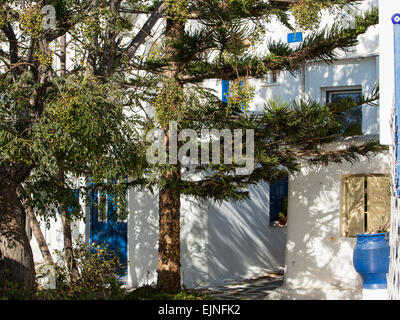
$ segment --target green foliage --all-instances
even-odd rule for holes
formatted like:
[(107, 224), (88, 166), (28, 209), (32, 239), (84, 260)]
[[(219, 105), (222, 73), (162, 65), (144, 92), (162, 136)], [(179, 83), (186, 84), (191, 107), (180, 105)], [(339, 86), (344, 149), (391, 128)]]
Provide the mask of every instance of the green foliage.
[(321, 15), (324, 10), (328, 10), (331, 15), (333, 15), (336, 13), (340, 13), (347, 4), (347, 1), (343, 0), (299, 0), (293, 2), (290, 7), (292, 15), (294, 16), (298, 29), (303, 30), (310, 30), (318, 28), (320, 24), (321, 19)]
[(166, 292), (157, 289), (155, 285), (144, 285), (146, 286), (139, 287), (128, 293), (126, 299), (129, 300), (211, 300), (211, 297), (205, 294), (203, 294), (183, 288), (179, 293), (173, 294)]
[(167, 13), (167, 17), (176, 21), (182, 22), (186, 22), (189, 16), (188, 5), (190, 1), (188, 0), (165, 0), (165, 4)]
[[(299, 170), (299, 158), (306, 158), (312, 163), (340, 162), (344, 159), (357, 160), (357, 151), (334, 155), (325, 151), (323, 145), (333, 141), (340, 136), (340, 124), (337, 120), (338, 113), (353, 108), (350, 104), (324, 106), (312, 101), (292, 103), (268, 102), (264, 114), (254, 117), (246, 112), (255, 94), (250, 78), (263, 78), (273, 71), (287, 70), (294, 73), (306, 59), (322, 59), (328, 63), (336, 59), (336, 49), (345, 49), (357, 43), (357, 36), (377, 23), (378, 11), (374, 9), (356, 17), (356, 29), (347, 29), (338, 26), (310, 33), (298, 47), (279, 42), (268, 42), (268, 51), (262, 54), (255, 54), (250, 47), (265, 38), (265, 26), (274, 17), (290, 28), (289, 13), (293, 13), (299, 25), (314, 30), (323, 10), (329, 10), (333, 13), (345, 10), (345, 1), (301, 0), (292, 4), (251, 0), (203, 1), (166, 1), (167, 15), (174, 23), (189, 26), (188, 16), (197, 17), (197, 27), (184, 28), (184, 32), (169, 43), (164, 36), (155, 41), (149, 53), (126, 60), (111, 59), (107, 67), (112, 69), (111, 76), (106, 79), (96, 75), (102, 70), (97, 68), (106, 56), (123, 53), (125, 46), (113, 41), (130, 30), (132, 26), (126, 21), (128, 9), (150, 12), (160, 1), (128, 1), (125, 8), (117, 12), (105, 1), (82, 13), (82, 4), (73, 0), (52, 0), (61, 21), (74, 20), (70, 31), (72, 38), (70, 45), (76, 52), (75, 68), (62, 78), (54, 76), (41, 85), (30, 71), (19, 74), (17, 80), (7, 75), (1, 78), (0, 141), (1, 161), (24, 161), (34, 168), (25, 183), (27, 191), (34, 196), (28, 202), (46, 216), (55, 216), (51, 208), (61, 201), (70, 203), (70, 191), (76, 187), (71, 181), (58, 182), (57, 174), (61, 169), (69, 176), (90, 177), (100, 191), (123, 195), (128, 187), (148, 188), (169, 186), (182, 194), (221, 201), (225, 199), (246, 200), (246, 186), (261, 181), (272, 181), (281, 174), (280, 165), (286, 166), (291, 173)], [(206, 177), (200, 184), (187, 181), (166, 181), (162, 177), (164, 170), (174, 170), (173, 166), (150, 166), (144, 158), (149, 144), (143, 137), (152, 128), (166, 128), (171, 120), (179, 121), (179, 129), (235, 129), (246, 128), (255, 130), (255, 161), (260, 167), (247, 177), (230, 176), (237, 165), (199, 165), (194, 170)], [(216, 78), (230, 79), (232, 84), (227, 104), (222, 103), (214, 91), (202, 87), (203, 80)], [(377, 144), (370, 143), (360, 152), (364, 155), (382, 150)], [(155, 117), (144, 118), (138, 115), (149, 106), (154, 107)], [(34, 28), (36, 19), (25, 18), (26, 30)], [(48, 60), (37, 56), (36, 60), (46, 68), (50, 68)], [(343, 133), (347, 135), (356, 133), (356, 127)], [(82, 187), (79, 192), (85, 197), (89, 191)], [(115, 184), (111, 182), (114, 178), (127, 177)], [(31, 34), (26, 32), (26, 46)], [(81, 219), (82, 213), (72, 215)]]
[[(116, 299), (121, 299), (125, 297), (126, 292), (118, 278), (118, 270), (121, 270), (122, 266), (116, 253), (112, 251), (103, 245), (98, 245), (94, 244), (90, 245), (86, 244), (79, 238), (74, 247), (74, 254), (80, 274), (76, 282), (71, 281), (68, 270), (67, 261), (64, 252), (56, 251), (57, 259), (57, 263), (53, 264), (56, 274), (56, 289), (48, 289), (38, 291), (37, 296), (48, 300), (93, 300)], [(39, 278), (47, 274), (40, 274), (39, 270)]]
[(25, 289), (20, 287), (19, 284), (10, 280), (11, 271), (9, 270), (5, 270), (4, 276), (5, 277), (0, 279), (0, 300), (23, 300), (27, 299), (31, 296), (30, 295)]
[(228, 103), (227, 108), (233, 110), (241, 109), (245, 112), (249, 110), (249, 106), (254, 98), (255, 94), (255, 88), (250, 83), (248, 79), (239, 78), (234, 80), (232, 84), (229, 87), (229, 96), (227, 97)]
[[(76, 282), (70, 281), (66, 258), (64, 252), (56, 251), (57, 259), (57, 263), (50, 266), (54, 268), (56, 276), (56, 289), (46, 289), (40, 288), (33, 299), (46, 300), (200, 300), (209, 299), (209, 296), (192, 291), (184, 288), (177, 294), (172, 294), (158, 290), (154, 285), (147, 285), (131, 290), (124, 288), (118, 278), (118, 272), (122, 267), (116, 254), (103, 245), (87, 245), (79, 238), (74, 247), (74, 253), (80, 273), (80, 275)], [(20, 294), (16, 287), (11, 285), (7, 282), (7, 291), (3, 294), (3, 298), (14, 299), (26, 299), (27, 297)], [(39, 268), (38, 273), (38, 279), (48, 276), (49, 272), (48, 265)]]
[(183, 96), (184, 92), (181, 86), (173, 80), (168, 80), (164, 81), (163, 87), (160, 91), (153, 103), (155, 110), (157, 119), (161, 128), (166, 128), (170, 121), (174, 121), (182, 119), (182, 108)]
[(41, 9), (42, 7), (41, 2), (36, 4), (32, 4), (23, 9), (19, 14), (20, 24), (22, 30), (33, 38), (38, 38), (42, 35), (43, 31), (42, 22), (43, 18)]

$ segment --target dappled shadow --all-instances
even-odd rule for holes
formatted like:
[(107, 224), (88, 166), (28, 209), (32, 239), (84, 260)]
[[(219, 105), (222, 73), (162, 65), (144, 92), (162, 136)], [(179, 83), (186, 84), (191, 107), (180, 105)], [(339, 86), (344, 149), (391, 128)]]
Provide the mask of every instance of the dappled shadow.
[(228, 281), (259, 276), (266, 272), (283, 267), (286, 238), (286, 228), (269, 227), (269, 186), (265, 183), (250, 187), (251, 199), (243, 203), (235, 203), (225, 202), (221, 205), (209, 205), (208, 232), (209, 244), (207, 254), (207, 262), (209, 270), (209, 280), (211, 284), (218, 284), (224, 281)]
[(380, 154), (369, 162), (365, 159), (353, 166), (346, 164), (341, 166), (332, 164), (328, 167), (319, 167), (303, 168), (302, 172), (292, 177), (289, 184), (288, 227), (288, 238), (286, 252), (286, 263), (285, 286), (290, 288), (307, 289), (352, 289), (361, 287), (361, 279), (353, 267), (353, 252), (356, 242), (355, 238), (340, 237), (341, 217), (340, 211), (341, 199), (341, 178), (343, 174), (389, 173), (389, 160), (386, 154)]
[[(268, 194), (269, 188), (266, 184), (261, 186), (251, 187), (252, 199), (241, 204), (234, 204), (226, 202), (221, 206), (212, 205), (205, 201), (199, 201), (189, 197), (181, 197), (181, 248), (182, 280), (184, 285), (189, 288), (202, 287), (238, 279), (260, 276), (271, 270), (282, 268), (284, 264), (284, 255), (286, 239), (286, 228), (275, 228), (269, 226), (269, 207)], [(152, 195), (148, 192), (134, 192), (129, 195), (128, 238), (128, 252), (130, 285), (135, 286), (156, 282), (157, 277), (156, 271), (158, 252), (158, 193)]]
[(128, 280), (130, 285), (135, 286), (149, 284), (156, 281), (156, 272), (158, 252), (158, 193), (152, 194), (148, 191), (138, 192), (130, 190), (128, 203), (129, 207), (128, 224)]

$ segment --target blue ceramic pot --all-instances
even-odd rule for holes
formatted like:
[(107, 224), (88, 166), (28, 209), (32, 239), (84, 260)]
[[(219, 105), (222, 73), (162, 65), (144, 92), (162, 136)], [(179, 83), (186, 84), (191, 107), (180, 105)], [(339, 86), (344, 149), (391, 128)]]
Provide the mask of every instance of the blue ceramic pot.
[(389, 233), (380, 233), (376, 234), (357, 234), (357, 243), (353, 255), (353, 263), (356, 270), (361, 276), (363, 280), (363, 289), (383, 289), (387, 288), (387, 284), (386, 275), (389, 270), (389, 263), (390, 249), (388, 240), (389, 238)]

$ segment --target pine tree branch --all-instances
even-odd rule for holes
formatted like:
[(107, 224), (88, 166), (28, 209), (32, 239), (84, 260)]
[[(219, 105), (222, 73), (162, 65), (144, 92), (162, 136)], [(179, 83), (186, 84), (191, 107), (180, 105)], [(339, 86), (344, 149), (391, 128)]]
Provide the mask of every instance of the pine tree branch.
[(79, 12), (73, 15), (70, 20), (63, 21), (55, 26), (57, 27), (49, 29), (45, 32), (44, 37), (48, 43), (49, 43), (62, 36), (74, 27), (77, 23), (81, 22), (83, 16), (86, 16), (88, 12), (99, 5), (97, 0), (90, 0), (84, 5), (80, 8)]
[(10, 64), (14, 64), (18, 62), (19, 61), (18, 42), (15, 34), (10, 22), (6, 22), (8, 23), (5, 23), (1, 30), (2, 30), (6, 37), (8, 41), (9, 45), (9, 56)]
[[(261, 58), (251, 57), (245, 57), (240, 61), (239, 65), (213, 63), (205, 61), (194, 64), (189, 64), (185, 73), (180, 75), (181, 81), (185, 83), (198, 83), (208, 79), (234, 79), (240, 76), (247, 76), (257, 78), (263, 77), (268, 73), (272, 71), (287, 71), (292, 72), (298, 70), (304, 61), (320, 59), (326, 63), (331, 63), (337, 59), (337, 53), (335, 50), (340, 49), (344, 51), (357, 44), (357, 37), (365, 32), (371, 26), (378, 24), (379, 20), (379, 14), (376, 8), (356, 18), (356, 29), (333, 27), (311, 35), (305, 39), (303, 43), (294, 50), (285, 44), (276, 45), (275, 48), (280, 47), (279, 52), (274, 52)], [(278, 55), (278, 53), (284, 53), (287, 55)]]
[(130, 60), (135, 54), (140, 45), (144, 43), (148, 36), (150, 35), (151, 31), (160, 18), (162, 17), (165, 11), (165, 6), (162, 1), (153, 11), (141, 29), (138, 33), (123, 51), (123, 52), (118, 55), (116, 59), (121, 59)]

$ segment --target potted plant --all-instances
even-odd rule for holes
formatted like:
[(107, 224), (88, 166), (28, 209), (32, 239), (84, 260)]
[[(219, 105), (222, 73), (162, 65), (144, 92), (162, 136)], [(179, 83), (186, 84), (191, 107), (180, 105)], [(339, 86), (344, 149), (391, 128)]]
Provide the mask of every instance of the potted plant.
[(287, 217), (288, 201), (288, 197), (285, 197), (282, 199), (281, 210), (278, 215), (278, 222), (280, 226), (286, 226), (287, 224)]

